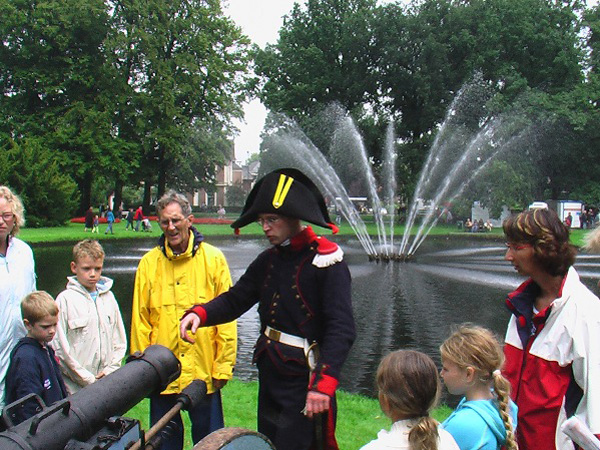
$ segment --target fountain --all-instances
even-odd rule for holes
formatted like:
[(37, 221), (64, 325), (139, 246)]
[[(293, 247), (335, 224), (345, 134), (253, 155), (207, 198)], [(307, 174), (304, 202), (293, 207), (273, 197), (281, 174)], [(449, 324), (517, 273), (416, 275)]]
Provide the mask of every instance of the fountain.
[[(331, 163), (292, 120), (282, 117), (279, 131), (267, 138), (267, 146), (281, 167), (288, 166), (295, 167), (306, 173), (330, 199), (334, 199), (335, 205), (353, 229), (370, 260), (381, 261), (409, 261), (442, 215), (446, 212), (446, 208), (461, 195), (470, 182), (482, 175), (493, 160), (500, 154), (520, 148), (532, 138), (533, 130), (522, 115), (515, 112), (484, 116), (486, 101), (491, 98), (491, 89), (479, 76), (462, 88), (453, 101), (437, 133), (419, 178), (408, 213), (404, 234), (399, 245), (394, 243), (394, 229), (396, 189), (396, 142), (393, 123), (388, 126), (384, 146), (381, 182), (377, 182), (361, 135), (350, 115), (338, 106), (329, 107), (327, 114), (335, 124), (329, 152)], [(371, 237), (363, 220), (351, 201), (346, 188), (337, 174), (346, 167), (352, 169), (353, 179), (363, 178), (377, 230), (376, 238)], [(428, 207), (417, 228), (418, 206), (423, 199), (427, 199)], [(379, 195), (380, 190), (384, 195), (383, 202)]]

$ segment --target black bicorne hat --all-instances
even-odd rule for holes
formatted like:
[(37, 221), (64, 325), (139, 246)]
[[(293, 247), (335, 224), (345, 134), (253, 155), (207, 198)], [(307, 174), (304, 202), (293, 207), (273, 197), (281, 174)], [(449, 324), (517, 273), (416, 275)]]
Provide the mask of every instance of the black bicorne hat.
[(230, 227), (237, 229), (257, 220), (259, 214), (276, 214), (302, 220), (337, 232), (337, 227), (332, 223), (327, 210), (324, 199), (319, 190), (311, 180), (299, 170), (291, 168), (286, 168), (273, 171), (266, 175), (258, 181), (250, 192), (240, 216)]

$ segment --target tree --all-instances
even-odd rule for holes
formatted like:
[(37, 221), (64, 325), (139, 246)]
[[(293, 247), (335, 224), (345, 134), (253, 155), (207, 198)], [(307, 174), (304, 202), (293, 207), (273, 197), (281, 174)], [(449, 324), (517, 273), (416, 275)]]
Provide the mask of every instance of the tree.
[[(304, 9), (297, 5), (285, 22), (276, 45), (268, 47), (257, 55), (257, 68), (264, 81), (263, 100), (272, 109), (288, 114), (297, 121), (317, 147), (326, 152), (329, 146), (326, 137), (329, 125), (318, 113), (334, 100), (347, 109), (360, 125), (367, 142), (366, 148), (378, 168), (382, 138), (387, 121), (394, 121), (401, 151), (397, 167), (403, 193), (408, 196), (443, 120), (460, 88), (478, 72), (494, 95), (486, 99), (485, 108), (472, 109), (467, 127), (475, 131), (490, 116), (512, 108), (514, 102), (524, 102), (523, 97), (530, 97), (531, 121), (540, 119), (560, 125), (559, 129), (569, 131), (564, 125), (570, 122), (564, 108), (552, 106), (552, 101), (560, 105), (582, 82), (581, 63), (583, 59), (579, 38), (581, 4), (538, 0), (432, 0), (416, 1), (407, 6), (392, 3), (377, 7), (373, 2), (313, 0)], [(547, 160), (541, 173), (552, 175), (552, 190), (563, 189), (559, 173), (567, 173), (564, 166), (553, 170)], [(347, 60), (361, 61), (361, 70), (343, 70)], [(544, 145), (558, 155), (561, 149), (547, 140)], [(570, 144), (572, 151), (579, 153), (581, 148)], [(346, 40), (340, 37), (339, 30), (345, 30)], [(558, 109), (563, 109), (561, 117), (554, 117)], [(545, 107), (543, 111), (533, 111), (533, 107)]]
[(34, 3), (21, 0), (3, 0), (0, 6), (0, 36), (3, 44), (0, 48), (0, 112), (6, 119), (3, 123), (4, 148), (10, 146), (10, 140), (34, 137), (41, 139), (57, 152), (54, 157), (58, 164), (78, 182), (81, 194), (80, 213), (89, 206), (94, 175), (119, 165), (120, 157), (112, 135), (111, 118), (114, 112), (111, 102), (113, 90), (106, 68), (103, 44), (110, 27), (107, 8), (103, 0), (65, 1), (40, 0)]
[(274, 111), (286, 114), (297, 121), (316, 146), (326, 152), (329, 145), (323, 138), (328, 134), (323, 132), (323, 113), (333, 101), (345, 109), (352, 111), (354, 118), (363, 117), (365, 105), (373, 103), (378, 96), (376, 78), (378, 76), (373, 51), (373, 21), (376, 9), (376, 0), (309, 0), (305, 6), (295, 5), (291, 13), (285, 19), (276, 44), (267, 46), (264, 50), (256, 50), (255, 63), (257, 72), (263, 83), (259, 96), (265, 105)]
[[(175, 183), (180, 164), (193, 152), (183, 144), (188, 141), (187, 136), (203, 123), (210, 123), (213, 130), (221, 127), (227, 135), (231, 127), (231, 118), (241, 116), (241, 101), (245, 98), (242, 90), (249, 60), (248, 41), (231, 21), (224, 16), (218, 0), (201, 0), (164, 2), (156, 0), (145, 2), (129, 0), (115, 10), (124, 16), (118, 19), (129, 39), (122, 39), (123, 47), (119, 49), (119, 67), (127, 69), (130, 82), (140, 94), (135, 96), (135, 110), (142, 114), (142, 120), (136, 124), (138, 130), (133, 134), (141, 137), (144, 164), (140, 167), (139, 178), (149, 185), (157, 184), (159, 197), (164, 191), (167, 184)], [(197, 160), (205, 155), (194, 149), (195, 166), (199, 166)], [(135, 54), (130, 54), (127, 46), (132, 41), (136, 43)], [(204, 160), (205, 166), (210, 166), (212, 156), (209, 151)]]
[(31, 138), (25, 141), (20, 145), (13, 141), (10, 148), (0, 153), (0, 184), (6, 184), (10, 186), (21, 196), (27, 212), (26, 216), (28, 226), (34, 227), (63, 225), (71, 217), (78, 203), (79, 195), (77, 186), (71, 177), (64, 172), (53, 155), (53, 151), (44, 146), (41, 140)]
[(245, 203), (247, 195), (242, 186), (240, 182), (239, 184), (235, 184), (228, 188), (226, 195), (227, 201), (227, 206), (239, 207), (243, 206)]

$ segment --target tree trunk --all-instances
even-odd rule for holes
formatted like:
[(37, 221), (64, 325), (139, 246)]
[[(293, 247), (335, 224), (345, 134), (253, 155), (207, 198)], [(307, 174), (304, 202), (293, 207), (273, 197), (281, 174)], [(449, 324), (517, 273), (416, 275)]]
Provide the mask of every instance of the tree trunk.
[(151, 189), (152, 185), (150, 181), (151, 180), (145, 180), (144, 183), (143, 203), (142, 205), (143, 211), (145, 215), (149, 214), (150, 209), (151, 195)]
[[(124, 184), (122, 180), (117, 179), (115, 183), (114, 190), (114, 197), (113, 201), (114, 209), (118, 211), (119, 207), (122, 203), (122, 196), (123, 184)], [(130, 206), (132, 205), (128, 205), (126, 206)]]
[(91, 171), (86, 171), (83, 176), (79, 183), (80, 192), (81, 194), (79, 207), (77, 213), (80, 216), (84, 215), (91, 205), (91, 193), (92, 187), (93, 175)]

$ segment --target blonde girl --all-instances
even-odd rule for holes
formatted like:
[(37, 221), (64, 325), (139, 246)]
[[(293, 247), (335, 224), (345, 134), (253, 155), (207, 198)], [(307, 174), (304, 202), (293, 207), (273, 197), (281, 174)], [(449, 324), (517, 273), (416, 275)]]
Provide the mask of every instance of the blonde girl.
[(503, 446), (508, 450), (518, 450), (514, 432), (516, 426), (517, 408), (509, 397), (510, 385), (500, 372), (504, 362), (504, 356), (500, 343), (491, 331), (485, 328), (464, 323), (440, 347), (442, 362), (441, 376), (448, 390), (451, 394), (464, 396), (453, 413), (442, 423), (442, 427), (451, 433), (461, 450), (479, 449), (484, 450), (498, 450)]
[(440, 391), (440, 383), (435, 363), (426, 355), (417, 351), (405, 350), (399, 350), (389, 354), (383, 358), (377, 370), (376, 381), (379, 393), (379, 400), (382, 411), (393, 421), (390, 431), (382, 430), (378, 433), (378, 438), (363, 446), (361, 450), (382, 450), (395, 449), (418, 450), (458, 450), (458, 447), (448, 432), (440, 428), (438, 422), (430, 416), (430, 412), (437, 403)]

